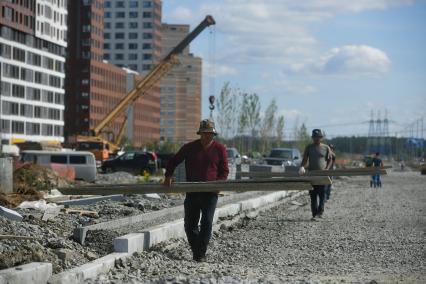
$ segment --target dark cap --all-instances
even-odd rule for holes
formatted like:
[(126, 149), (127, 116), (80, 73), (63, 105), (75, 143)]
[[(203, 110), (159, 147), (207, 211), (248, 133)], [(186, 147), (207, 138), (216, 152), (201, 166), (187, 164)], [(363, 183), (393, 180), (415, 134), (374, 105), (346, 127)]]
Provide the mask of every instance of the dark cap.
[(312, 132), (312, 138), (317, 137), (318, 137), (322, 138), (323, 136), (322, 131), (319, 129), (314, 129)]

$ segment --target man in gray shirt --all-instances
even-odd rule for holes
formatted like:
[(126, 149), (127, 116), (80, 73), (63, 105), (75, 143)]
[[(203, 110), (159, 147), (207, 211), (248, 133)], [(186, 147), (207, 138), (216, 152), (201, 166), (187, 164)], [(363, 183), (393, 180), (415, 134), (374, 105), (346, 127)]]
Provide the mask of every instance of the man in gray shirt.
[[(321, 143), (323, 136), (321, 129), (314, 129), (312, 132), (313, 143), (308, 145), (305, 149), (301, 166), (299, 170), (299, 174), (305, 174), (305, 168), (308, 163), (308, 171), (319, 170), (328, 170), (332, 163), (332, 157), (331, 151), (328, 145)], [(312, 220), (316, 220), (316, 218), (321, 218), (324, 211), (325, 191), (325, 185), (314, 185), (313, 190), (309, 191), (310, 195), (311, 202)]]

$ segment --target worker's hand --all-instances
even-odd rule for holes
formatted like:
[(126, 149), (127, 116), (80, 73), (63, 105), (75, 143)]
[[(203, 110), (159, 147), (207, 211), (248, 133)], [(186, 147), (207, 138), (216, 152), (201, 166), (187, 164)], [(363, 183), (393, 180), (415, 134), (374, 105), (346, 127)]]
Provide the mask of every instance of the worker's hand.
[(169, 187), (171, 186), (172, 182), (172, 178), (170, 177), (165, 177), (163, 184), (164, 186)]
[(304, 175), (306, 172), (305, 168), (302, 166), (299, 168), (298, 174), (299, 172), (299, 175)]

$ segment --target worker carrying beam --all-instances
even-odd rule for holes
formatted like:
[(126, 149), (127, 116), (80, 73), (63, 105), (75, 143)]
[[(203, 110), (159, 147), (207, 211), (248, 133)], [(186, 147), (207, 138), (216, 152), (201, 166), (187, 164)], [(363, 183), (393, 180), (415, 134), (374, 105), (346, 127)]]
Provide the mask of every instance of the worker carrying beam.
[[(313, 143), (308, 145), (304, 150), (303, 159), (299, 170), (299, 174), (301, 175), (305, 174), (305, 168), (309, 161), (308, 171), (317, 170), (328, 170), (332, 164), (332, 154), (331, 150), (328, 145), (321, 143), (323, 136), (321, 129), (314, 129), (312, 132)], [(313, 185), (313, 190), (309, 191), (311, 201), (312, 221), (319, 220), (316, 218), (322, 218), (324, 210), (325, 194), (325, 189), (326, 185)]]
[[(201, 138), (184, 145), (168, 163), (166, 170), (164, 184), (166, 186), (172, 186), (172, 176), (175, 169), (181, 162), (185, 161), (186, 173), (186, 180), (190, 182), (202, 182), (220, 180), (226, 180), (229, 172), (227, 158), (227, 154), (225, 146), (215, 141), (214, 138), (217, 134), (213, 121), (207, 119), (200, 121), (200, 126), (198, 132)], [(218, 199), (218, 192), (194, 192), (192, 193), (187, 193), (184, 203), (184, 224), (185, 230), (189, 244), (193, 253), (193, 259), (198, 262), (205, 261), (207, 248), (212, 232), (213, 219)], [(201, 213), (201, 222), (199, 227), (200, 217)]]

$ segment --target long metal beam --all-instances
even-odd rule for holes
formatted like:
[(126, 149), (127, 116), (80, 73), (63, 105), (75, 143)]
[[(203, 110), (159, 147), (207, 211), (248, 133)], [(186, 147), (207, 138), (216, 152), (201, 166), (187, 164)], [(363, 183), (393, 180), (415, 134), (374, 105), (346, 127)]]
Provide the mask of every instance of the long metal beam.
[(208, 182), (191, 182), (175, 183), (170, 187), (166, 187), (160, 184), (133, 184), (111, 185), (96, 185), (80, 187), (63, 188), (59, 188), (60, 193), (67, 195), (100, 195), (123, 194), (135, 194), (158, 193), (177, 193), (200, 192), (231, 191), (272, 191), (295, 190), (311, 190), (313, 185), (322, 185), (331, 184), (330, 177), (288, 177), (286, 178), (277, 178), (246, 180), (220, 181)]
[[(325, 170), (308, 171), (304, 176), (309, 177), (320, 177), (331, 176), (335, 177), (340, 176), (369, 176), (377, 174), (386, 175), (387, 171), (381, 168), (356, 168), (352, 169)], [(262, 178), (275, 177), (302, 177), (296, 172), (240, 172), (236, 173), (241, 177)]]

